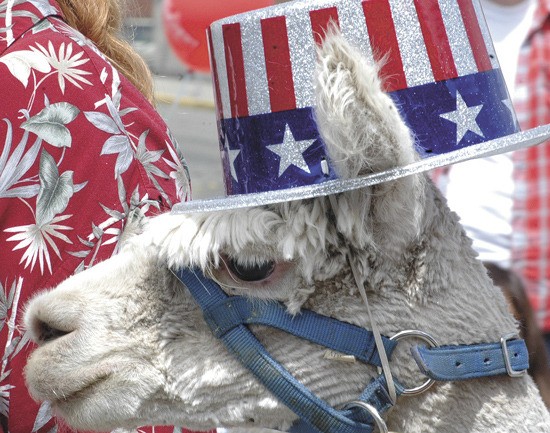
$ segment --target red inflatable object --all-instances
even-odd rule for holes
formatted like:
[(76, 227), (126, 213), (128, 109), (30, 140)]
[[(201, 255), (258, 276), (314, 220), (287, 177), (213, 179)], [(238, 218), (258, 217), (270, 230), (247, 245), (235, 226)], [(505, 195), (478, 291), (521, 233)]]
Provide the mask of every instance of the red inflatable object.
[(273, 5), (276, 0), (165, 0), (163, 4), (162, 16), (165, 33), (172, 49), (180, 61), (193, 71), (210, 72), (206, 34), (207, 27), (214, 21), (232, 15)]

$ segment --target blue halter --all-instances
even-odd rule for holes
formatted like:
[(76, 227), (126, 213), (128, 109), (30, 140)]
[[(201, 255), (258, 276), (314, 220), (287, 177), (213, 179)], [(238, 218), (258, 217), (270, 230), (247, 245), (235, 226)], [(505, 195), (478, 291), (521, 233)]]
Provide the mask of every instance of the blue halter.
[[(393, 404), (387, 390), (387, 386), (383, 374), (372, 381), (350, 409), (338, 410), (316, 396), (297, 380), (268, 353), (246, 325), (253, 324), (270, 326), (344, 354), (353, 356), (365, 363), (379, 367), (381, 364), (372, 332), (360, 327), (323, 316), (307, 309), (292, 317), (280, 303), (257, 300), (236, 296), (228, 296), (217, 283), (205, 277), (199, 269), (183, 269), (173, 272), (188, 289), (202, 310), (206, 321), (213, 333), (266, 388), (297, 415), (300, 419), (291, 429), (291, 433), (373, 433), (377, 418), (365, 407), (374, 408), (375, 415), (385, 413)], [(528, 353), (524, 340), (504, 338), (498, 343), (472, 345), (433, 347), (414, 346), (412, 353), (422, 372), (434, 380), (461, 380), (501, 374), (516, 376), (523, 374), (528, 367)], [(383, 344), (389, 358), (397, 345), (397, 341), (382, 337)], [(407, 391), (396, 381), (397, 396)]]

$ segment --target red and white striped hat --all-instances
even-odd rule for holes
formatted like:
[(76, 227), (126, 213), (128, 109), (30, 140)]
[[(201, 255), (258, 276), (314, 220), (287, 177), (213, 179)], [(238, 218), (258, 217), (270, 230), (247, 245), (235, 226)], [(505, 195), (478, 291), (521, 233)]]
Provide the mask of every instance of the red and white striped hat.
[[(306, 0), (291, 2), (230, 17), (213, 23), (208, 31), (219, 133), (227, 196), (223, 198), (177, 204), (173, 212), (211, 211), (252, 206), (338, 193), (379, 183), (461, 161), (505, 152), (537, 144), (550, 137), (550, 125), (520, 132), (478, 0)], [(375, 61), (385, 58), (380, 73), (385, 77), (385, 89), (394, 100), (416, 140), (416, 147), (423, 159), (419, 162), (354, 179), (340, 179), (332, 167), (315, 122), (315, 81), (316, 49), (331, 22), (339, 27), (344, 37), (365, 56)]]

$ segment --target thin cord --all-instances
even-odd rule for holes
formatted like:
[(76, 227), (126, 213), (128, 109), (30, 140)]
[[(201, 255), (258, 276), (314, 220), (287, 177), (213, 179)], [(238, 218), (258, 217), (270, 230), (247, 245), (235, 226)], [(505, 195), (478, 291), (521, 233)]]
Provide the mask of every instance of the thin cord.
[[(368, 315), (379, 356), (381, 361), (383, 374), (384, 374), (387, 385), (390, 398), (393, 404), (395, 404), (397, 400), (397, 396), (396, 389), (390, 367), (389, 362), (379, 329), (374, 320), (371, 311), (370, 306), (363, 282), (359, 276), (358, 269), (351, 259), (351, 256), (348, 255), (349, 264), (358, 289), (365, 305)], [(334, 195), (329, 195), (329, 199), (335, 215), (337, 215), (337, 203)]]
[(393, 405), (396, 403), (397, 397), (395, 385), (391, 371), (386, 351), (382, 341), (381, 334), (373, 318), (363, 282), (360, 279), (356, 266), (349, 259), (350, 266), (357, 286), (367, 310), (368, 315), (376, 345), (380, 358), (382, 366), (382, 370), (385, 377), (388, 388), (389, 395)]

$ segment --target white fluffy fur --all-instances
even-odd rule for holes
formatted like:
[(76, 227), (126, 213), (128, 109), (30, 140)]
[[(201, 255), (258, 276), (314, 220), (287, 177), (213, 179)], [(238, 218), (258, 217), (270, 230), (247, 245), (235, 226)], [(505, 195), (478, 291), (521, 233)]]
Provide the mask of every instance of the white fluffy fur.
[[(296, 418), (244, 369), (211, 334), (189, 292), (170, 274), (168, 267), (198, 266), (215, 279), (230, 293), (282, 301), (293, 314), (306, 307), (335, 318), (371, 328), (346, 261), (351, 254), (364, 279), (375, 318), (383, 334), (390, 336), (404, 329), (418, 329), (432, 334), (442, 344), (465, 344), (499, 341), (500, 336), (518, 330), (500, 291), (493, 287), (457, 220), (431, 182), (423, 174), (336, 196), (338, 206), (334, 213), (327, 197), (259, 208), (186, 216), (164, 215), (152, 219), (143, 234), (132, 238), (118, 256), (71, 278), (52, 291), (37, 296), (28, 306), (26, 321), (40, 347), (29, 360), (25, 373), (30, 391), (37, 400), (51, 400), (55, 410), (76, 428), (106, 430), (117, 427), (132, 428), (145, 424), (172, 424), (197, 429), (225, 427), (286, 429)], [(411, 162), (416, 160), (411, 137), (390, 98), (382, 92), (375, 68), (359, 56), (342, 38), (335, 34), (329, 37), (319, 54), (317, 119), (332, 157), (343, 176), (353, 176)], [(531, 379), (502, 377), (436, 385), (422, 396), (401, 398), (386, 419), (390, 428), (403, 433), (453, 433), (550, 432), (550, 418)], [(277, 331), (258, 326), (253, 330), (271, 353), (316, 394), (335, 406), (354, 400), (377, 372), (373, 367), (324, 359), (324, 349)], [(243, 263), (274, 259), (278, 264), (273, 276), (260, 283), (241, 283), (229, 274), (223, 263), (231, 257)], [(417, 384), (422, 380), (403, 343), (392, 361), (393, 372), (404, 384)], [(69, 333), (46, 344), (40, 340), (45, 330), (53, 328)]]

